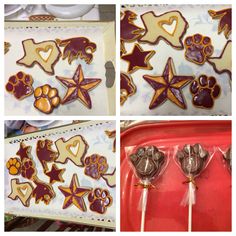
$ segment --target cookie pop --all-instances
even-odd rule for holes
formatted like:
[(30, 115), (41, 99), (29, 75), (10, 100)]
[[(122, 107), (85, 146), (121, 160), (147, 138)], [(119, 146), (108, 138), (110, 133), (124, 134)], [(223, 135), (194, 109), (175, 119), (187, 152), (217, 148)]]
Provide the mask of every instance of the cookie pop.
[(181, 168), (185, 175), (188, 179), (184, 182), (189, 184), (189, 188), (187, 197), (188, 205), (189, 205), (188, 212), (188, 231), (191, 232), (192, 228), (192, 206), (195, 202), (195, 191), (197, 188), (195, 181), (195, 177), (198, 176), (205, 167), (207, 162), (206, 162), (209, 156), (209, 154), (200, 144), (196, 144), (192, 146), (188, 144), (184, 146), (182, 150), (178, 151), (177, 156), (177, 160), (180, 165)]
[(137, 185), (142, 187), (143, 188), (142, 195), (141, 210), (142, 208), (141, 225), (141, 232), (145, 231), (144, 230), (145, 223), (146, 205), (147, 207), (148, 190), (153, 187), (152, 182), (155, 178), (159, 176), (164, 166), (165, 161), (166, 157), (164, 153), (160, 151), (157, 147), (153, 146), (148, 146), (146, 147), (139, 147), (136, 152), (136, 153), (129, 156), (131, 162), (135, 170), (135, 172), (140, 181)]

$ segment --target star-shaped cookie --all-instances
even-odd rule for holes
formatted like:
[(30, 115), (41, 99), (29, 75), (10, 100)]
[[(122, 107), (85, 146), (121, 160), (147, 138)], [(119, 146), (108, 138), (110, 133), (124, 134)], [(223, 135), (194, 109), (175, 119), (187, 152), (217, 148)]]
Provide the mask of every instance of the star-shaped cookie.
[(80, 187), (79, 184), (77, 174), (73, 174), (71, 182), (69, 187), (65, 186), (60, 186), (58, 187), (59, 189), (65, 197), (65, 199), (63, 205), (63, 209), (65, 209), (69, 207), (69, 206), (73, 204), (74, 205), (79, 209), (84, 212), (88, 209), (86, 209), (86, 205), (83, 198), (86, 195), (91, 191), (91, 188), (84, 187)]
[(153, 109), (162, 104), (168, 99), (172, 102), (178, 106), (183, 109), (186, 109), (186, 105), (181, 89), (191, 82), (194, 78), (193, 76), (175, 75), (174, 66), (172, 58), (168, 58), (165, 68), (162, 75), (158, 76), (156, 76), (144, 75), (143, 77), (151, 86), (155, 91), (154, 95), (150, 104), (149, 109)]
[(128, 73), (132, 73), (138, 70), (138, 69), (142, 69), (151, 70), (152, 68), (152, 67), (149, 61), (151, 58), (155, 53), (155, 51), (153, 50), (148, 51), (144, 51), (139, 44), (135, 44), (133, 49), (131, 53), (121, 56), (122, 59), (128, 62)]
[(50, 180), (50, 184), (52, 184), (56, 182), (64, 182), (64, 178), (63, 180), (62, 175), (65, 171), (65, 168), (61, 169), (60, 169), (55, 165), (57, 164), (53, 164), (50, 171), (49, 171), (45, 173), (49, 178)]
[(84, 78), (84, 77), (81, 65), (78, 65), (78, 66), (72, 78), (68, 78), (57, 76), (56, 75), (56, 79), (60, 81), (61, 83), (67, 87), (67, 92), (63, 99), (62, 98), (61, 104), (72, 102), (78, 99), (80, 101), (88, 108), (90, 109), (92, 108), (92, 104), (90, 96), (88, 92), (96, 87), (101, 81), (101, 79), (95, 78)]
[(22, 142), (20, 143), (20, 147), (16, 154), (16, 155), (20, 156), (22, 162), (25, 158), (27, 159), (31, 159), (31, 146), (28, 146)]

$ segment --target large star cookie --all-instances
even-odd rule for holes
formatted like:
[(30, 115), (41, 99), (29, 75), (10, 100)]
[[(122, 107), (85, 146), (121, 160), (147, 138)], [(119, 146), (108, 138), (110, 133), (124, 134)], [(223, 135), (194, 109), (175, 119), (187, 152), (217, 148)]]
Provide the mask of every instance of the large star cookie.
[(218, 57), (214, 57), (208, 58), (208, 62), (212, 65), (215, 71), (220, 74), (225, 72), (229, 74), (231, 78), (232, 64), (232, 42), (233, 41), (229, 40), (224, 47), (224, 48), (220, 56)]
[(144, 69), (151, 70), (152, 68), (149, 61), (151, 57), (155, 54), (155, 51), (153, 50), (149, 51), (145, 51), (137, 44), (135, 44), (133, 49), (131, 53), (121, 56), (122, 59), (128, 62), (128, 73), (132, 73), (139, 69)]
[(61, 83), (67, 87), (67, 92), (66, 94), (61, 102), (61, 104), (65, 104), (77, 100), (77, 99), (88, 108), (91, 109), (92, 107), (92, 102), (90, 96), (88, 92), (96, 87), (101, 81), (101, 79), (95, 78), (84, 78), (84, 77), (81, 65), (78, 65), (78, 66), (72, 78), (68, 78), (57, 76), (56, 75), (56, 79), (60, 81)]
[(194, 78), (193, 76), (175, 75), (173, 62), (172, 58), (169, 58), (167, 62), (164, 70), (162, 75), (160, 76), (156, 76), (144, 75), (143, 77), (151, 86), (155, 91), (154, 95), (150, 104), (149, 109), (153, 109), (162, 104), (167, 100), (169, 100), (178, 106), (183, 109), (186, 109), (186, 105), (181, 89), (191, 82)]
[(59, 189), (65, 197), (65, 199), (63, 205), (63, 209), (65, 209), (72, 205), (72, 204), (76, 206), (80, 210), (85, 212), (87, 209), (86, 210), (86, 205), (83, 198), (86, 195), (91, 191), (91, 188), (85, 187), (81, 187), (80, 188), (78, 179), (77, 174), (73, 174), (72, 180), (71, 181), (70, 186), (60, 186), (58, 187)]

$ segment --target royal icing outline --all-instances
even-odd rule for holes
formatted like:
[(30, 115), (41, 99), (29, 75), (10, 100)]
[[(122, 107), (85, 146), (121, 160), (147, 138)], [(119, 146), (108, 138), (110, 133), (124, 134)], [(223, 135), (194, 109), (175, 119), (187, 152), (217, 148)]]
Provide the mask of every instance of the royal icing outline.
[[(225, 45), (219, 57), (211, 57), (206, 60), (213, 66), (213, 68), (218, 74), (227, 73), (230, 77), (231, 79), (232, 74), (231, 69), (232, 71), (232, 41), (230, 40), (228, 40)], [(224, 60), (224, 57), (226, 61), (230, 63), (225, 63), (228, 64), (228, 69), (227, 67), (223, 62), (222, 64), (222, 60)], [(218, 67), (216, 64), (218, 61)]]
[[(55, 144), (58, 152), (58, 156), (56, 160), (53, 162), (64, 164), (68, 162), (68, 160), (71, 160), (76, 166), (83, 167), (84, 165), (84, 159), (86, 155), (87, 151), (89, 147), (88, 143), (86, 141), (82, 135), (76, 135), (66, 140), (63, 138), (61, 138), (55, 141)], [(71, 147), (77, 147), (77, 149), (76, 153), (75, 153), (71, 151)], [(82, 153), (79, 152), (81, 148), (81, 144), (82, 146)], [(77, 146), (78, 144), (78, 148)]]
[[(139, 69), (152, 70), (153, 68), (150, 63), (151, 58), (153, 57), (156, 52), (153, 50), (149, 50), (147, 51), (143, 50), (141, 46), (137, 43), (135, 43), (133, 48), (131, 52), (121, 56), (121, 60), (122, 59), (128, 63), (128, 66), (127, 73), (133, 73)], [(140, 58), (143, 53), (143, 58), (142, 56), (140, 63), (136, 63), (138, 62), (137, 59), (139, 59), (140, 61)], [(134, 55), (135, 53), (140, 54), (138, 55)], [(131, 64), (134, 63), (134, 65)], [(143, 63), (143, 65), (140, 64)], [(141, 65), (136, 65), (139, 64)], [(133, 59), (132, 57), (133, 55)]]
[[(51, 40), (43, 41), (36, 43), (35, 42), (33, 38), (32, 38), (22, 41), (22, 43), (24, 52), (24, 56), (16, 62), (17, 64), (22, 65), (23, 65), (30, 68), (34, 66), (37, 63), (42, 70), (50, 75), (54, 75), (54, 67), (59, 60), (61, 55), (60, 49), (57, 45), (55, 41)], [(40, 52), (49, 52), (47, 51), (51, 50), (47, 59), (45, 60), (40, 54)]]
[[(145, 27), (145, 32), (143, 36), (137, 41), (153, 44), (158, 44), (161, 39), (174, 48), (179, 49), (184, 49), (182, 40), (189, 26), (188, 22), (186, 20), (180, 11), (172, 11), (166, 12), (160, 15), (155, 15), (154, 11), (145, 12), (145, 13), (141, 15), (141, 18)], [(176, 22), (175, 28), (172, 34), (167, 31), (163, 26), (164, 24), (168, 24), (169, 25), (173, 24), (173, 21), (177, 21)], [(156, 30), (154, 36), (152, 36), (153, 30)], [(170, 38), (168, 40), (168, 37), (172, 37)], [(177, 36), (174, 34), (178, 34)], [(168, 21), (171, 20), (171, 22)]]
[[(74, 60), (79, 58), (89, 64), (92, 62), (93, 58), (93, 54), (96, 50), (97, 49), (97, 45), (89, 39), (85, 37), (74, 37), (76, 38), (71, 38), (63, 40), (57, 39), (56, 40), (57, 44), (61, 47), (64, 47), (62, 55), (62, 59), (64, 60), (67, 58), (70, 65)], [(79, 45), (82, 43), (87, 45), (83, 48), (82, 46)], [(92, 52), (91, 53), (87, 51), (89, 50)], [(77, 51), (76, 53), (73, 52)], [(74, 44), (75, 46), (72, 45)], [(79, 48), (74, 48), (77, 47)]]

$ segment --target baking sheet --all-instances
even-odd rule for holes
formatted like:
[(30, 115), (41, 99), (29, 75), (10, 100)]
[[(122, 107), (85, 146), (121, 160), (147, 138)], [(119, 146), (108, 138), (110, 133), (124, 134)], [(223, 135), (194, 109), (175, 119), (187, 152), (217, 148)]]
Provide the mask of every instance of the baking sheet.
[[(20, 176), (13, 176), (8, 174), (8, 170), (5, 168), (4, 176), (5, 178), (5, 213), (13, 214), (19, 216), (23, 216), (45, 218), (75, 222), (106, 227), (115, 228), (116, 216), (116, 188), (110, 188), (102, 178), (99, 180), (95, 180), (83, 174), (84, 168), (78, 167), (69, 161), (65, 164), (56, 163), (58, 168), (67, 168), (63, 175), (64, 183), (55, 182), (52, 186), (57, 196), (47, 206), (42, 202), (36, 205), (33, 197), (30, 202), (30, 207), (24, 207), (19, 200), (12, 200), (7, 196), (11, 193), (10, 181), (14, 178), (19, 178), (20, 182), (31, 182)], [(106, 156), (109, 168), (108, 168), (107, 173), (112, 173), (116, 165), (115, 154), (112, 150), (113, 143), (113, 139), (109, 139), (104, 132), (106, 130), (115, 130), (115, 121), (91, 121), (82, 124), (68, 125), (63, 127), (55, 128), (30, 134), (22, 135), (11, 138), (5, 139), (5, 157), (4, 166), (6, 167), (6, 163), (10, 157), (16, 156), (21, 140), (27, 145), (32, 146), (32, 156), (34, 161), (35, 161), (39, 179), (40, 179), (48, 184), (48, 178), (44, 173), (41, 165), (37, 157), (35, 152), (37, 140), (47, 138), (53, 141), (55, 141), (63, 136), (66, 140), (76, 135), (83, 135), (89, 146), (86, 156), (96, 153)], [(60, 186), (69, 186), (73, 173), (77, 173), (80, 186), (84, 186), (93, 188), (100, 187), (106, 189), (108, 189), (113, 199), (113, 202), (111, 206), (107, 208), (107, 212), (103, 215), (98, 214), (90, 210), (88, 201), (86, 195), (84, 198), (87, 208), (87, 212), (83, 212), (74, 206), (70, 206), (69, 208), (63, 210), (62, 208), (64, 200), (64, 196), (57, 187)], [(50, 170), (53, 163), (48, 163), (49, 168)], [(56, 150), (55, 144), (51, 147)]]
[[(144, 70), (140, 69), (130, 75), (136, 85), (137, 91), (133, 96), (129, 97), (121, 108), (121, 115), (231, 115), (231, 83), (228, 73), (217, 74), (209, 63), (199, 66), (186, 60), (184, 56), (185, 50), (177, 50), (172, 47), (162, 40), (156, 45), (140, 43), (138, 44), (145, 50), (155, 50), (156, 52), (154, 56), (150, 59), (150, 63), (153, 67), (153, 70)], [(203, 74), (210, 75), (215, 77), (222, 90), (220, 96), (215, 101), (215, 106), (211, 109), (205, 109), (197, 108), (192, 105), (192, 96), (189, 90), (189, 85), (181, 89), (187, 105), (187, 109), (183, 110), (168, 100), (163, 104), (152, 110), (148, 108), (154, 94), (153, 88), (143, 79), (143, 75), (162, 75), (166, 62), (169, 57), (173, 58), (175, 68), (177, 75), (195, 75), (196, 78)], [(152, 10), (156, 15), (160, 15), (169, 11), (176, 10), (180, 11), (186, 19), (189, 25), (188, 29), (183, 38), (183, 40), (188, 36), (198, 33), (210, 37), (214, 48), (214, 52), (212, 57), (219, 56), (227, 41), (223, 33), (219, 34), (217, 32), (219, 20), (213, 20), (208, 13), (208, 10), (218, 10), (231, 7), (231, 5), (202, 5), (137, 5), (126, 5), (120, 11), (131, 10), (137, 14), (137, 19), (133, 22), (138, 26), (144, 28), (140, 15)], [(120, 62), (121, 71), (126, 72), (128, 67), (128, 63), (121, 59)], [(136, 41), (132, 43), (125, 43), (125, 47), (128, 53), (132, 51), (133, 45), (138, 42)]]
[[(61, 105), (50, 114), (53, 115), (110, 115), (115, 113), (115, 85), (111, 88), (106, 88), (106, 77), (105, 62), (112, 61), (115, 66), (115, 55), (114, 22), (49, 22), (5, 22), (5, 40), (11, 44), (10, 50), (5, 56), (5, 85), (9, 77), (21, 70), (28, 74), (32, 75), (34, 81), (33, 88), (47, 84), (49, 84), (53, 87), (57, 88), (61, 99), (66, 93), (67, 89), (56, 80), (55, 76), (61, 76), (70, 78), (74, 75), (77, 65), (81, 63), (85, 78), (101, 78), (102, 82), (96, 88), (89, 92), (92, 102), (92, 110), (86, 108), (81, 102), (77, 101), (64, 105)], [(65, 39), (79, 36), (86, 37), (97, 44), (97, 49), (93, 54), (93, 59), (92, 63), (88, 65), (82, 59), (76, 59), (69, 65), (68, 61), (60, 59), (55, 66), (55, 74), (51, 76), (45, 73), (37, 64), (30, 68), (21, 65), (17, 65), (16, 61), (23, 57), (24, 53), (22, 43), (23, 40), (32, 38), (37, 42), (59, 39)], [(34, 96), (32, 95), (19, 102), (12, 94), (5, 91), (5, 115), (46, 115), (33, 107), (34, 100)], [(107, 50), (108, 42), (109, 40), (109, 47)], [(61, 51), (64, 49), (61, 46)]]

